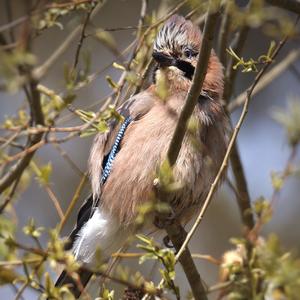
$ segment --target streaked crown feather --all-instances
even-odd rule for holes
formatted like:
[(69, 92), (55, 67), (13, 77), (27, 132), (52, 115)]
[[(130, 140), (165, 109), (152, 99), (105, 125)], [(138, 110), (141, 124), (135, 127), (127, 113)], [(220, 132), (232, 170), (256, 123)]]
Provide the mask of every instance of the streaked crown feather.
[(154, 43), (154, 50), (159, 51), (170, 51), (174, 53), (180, 52), (187, 47), (191, 48), (195, 50), (199, 50), (201, 41), (201, 33), (199, 28), (190, 21), (181, 16), (177, 15), (174, 15), (168, 19), (157, 35), (156, 39)]

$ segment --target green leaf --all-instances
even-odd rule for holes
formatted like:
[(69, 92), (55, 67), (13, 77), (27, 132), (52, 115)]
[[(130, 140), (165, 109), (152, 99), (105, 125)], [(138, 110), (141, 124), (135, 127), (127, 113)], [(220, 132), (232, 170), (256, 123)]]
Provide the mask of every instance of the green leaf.
[(148, 245), (152, 245), (153, 244), (153, 240), (150, 238), (142, 234), (136, 234), (136, 237), (141, 241)]
[(30, 218), (27, 225), (23, 227), (23, 231), (25, 234), (34, 238), (38, 238), (42, 235), (41, 234), (45, 229), (42, 227), (36, 227), (35, 223), (33, 218)]
[(120, 70), (125, 71), (126, 71), (126, 68), (122, 65), (115, 62), (113, 62), (113, 67)]
[(263, 197), (260, 197), (254, 202), (253, 209), (256, 214), (263, 222), (264, 223), (266, 223), (270, 221), (272, 216), (272, 209), (271, 205), (269, 201)]
[(11, 247), (4, 242), (7, 239), (13, 239), (12, 237), (14, 236), (16, 229), (16, 224), (5, 216), (4, 215), (0, 215), (0, 259), (4, 259), (9, 260), (11, 257), (14, 258), (15, 253)]
[(101, 294), (100, 297), (95, 298), (95, 300), (113, 300), (114, 298), (114, 290), (111, 290), (107, 289), (104, 285), (101, 290)]
[(40, 183), (43, 185), (49, 184), (49, 180), (52, 173), (52, 165), (50, 162), (45, 165), (43, 165), (40, 169), (40, 173), (41, 171), (39, 178)]

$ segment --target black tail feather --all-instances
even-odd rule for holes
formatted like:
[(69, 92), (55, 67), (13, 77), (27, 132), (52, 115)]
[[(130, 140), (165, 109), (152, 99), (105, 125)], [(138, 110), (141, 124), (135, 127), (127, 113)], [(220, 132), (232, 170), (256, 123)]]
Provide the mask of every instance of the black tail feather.
[[(55, 284), (56, 287), (60, 287), (67, 284), (70, 290), (76, 299), (80, 297), (82, 291), (88, 283), (93, 273), (84, 268), (80, 268), (77, 272), (81, 284), (78, 284), (78, 281), (73, 279), (65, 270), (61, 273), (57, 280)], [(93, 197), (92, 195), (89, 195), (84, 202), (79, 211), (77, 219), (77, 223), (75, 227), (71, 233), (66, 244), (65, 244), (64, 250), (71, 250), (77, 235), (80, 230), (89, 219), (92, 213)]]
[(84, 288), (85, 288), (93, 274), (93, 273), (85, 269), (80, 269), (76, 272), (79, 276), (79, 280), (80, 284), (78, 284), (78, 281), (73, 279), (72, 277), (67, 274), (66, 270), (63, 271), (60, 275), (55, 284), (56, 287), (61, 287), (59, 286), (67, 285), (74, 296), (77, 300), (79, 298)]

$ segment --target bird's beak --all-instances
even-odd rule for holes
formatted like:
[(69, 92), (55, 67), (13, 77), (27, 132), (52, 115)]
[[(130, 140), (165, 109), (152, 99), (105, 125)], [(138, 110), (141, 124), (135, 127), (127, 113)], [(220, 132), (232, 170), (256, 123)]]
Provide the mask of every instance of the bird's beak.
[(161, 67), (165, 67), (172, 66), (176, 65), (176, 60), (172, 57), (171, 56), (166, 54), (162, 52), (154, 51), (152, 55), (155, 60)]

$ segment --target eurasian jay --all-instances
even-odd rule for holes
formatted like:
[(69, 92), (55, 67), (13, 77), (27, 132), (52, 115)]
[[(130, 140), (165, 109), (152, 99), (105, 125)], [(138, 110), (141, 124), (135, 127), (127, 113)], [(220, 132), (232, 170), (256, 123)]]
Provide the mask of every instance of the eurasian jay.
[[(199, 28), (181, 16), (173, 15), (164, 25), (157, 35), (153, 47), (153, 57), (157, 64), (153, 78), (153, 83), (145, 90), (126, 101), (118, 110), (124, 118), (124, 123), (111, 122), (109, 132), (96, 135), (90, 152), (89, 165), (92, 193), (80, 209), (76, 226), (69, 238), (66, 248), (72, 251), (77, 261), (90, 266), (94, 262), (96, 249), (100, 248), (103, 254), (108, 257), (122, 246), (128, 237), (134, 233), (138, 207), (149, 200), (153, 190), (153, 182), (158, 168), (166, 158), (167, 152), (178, 118), (191, 84), (201, 44), (201, 33)], [(223, 68), (213, 50), (209, 60), (207, 72), (198, 102), (192, 116), (198, 127), (194, 137), (199, 143), (201, 147), (195, 147), (190, 135), (186, 134), (173, 171), (174, 180), (181, 183), (182, 187), (172, 194), (170, 203), (174, 216), (180, 221), (189, 220), (201, 205), (206, 196), (226, 152), (230, 125), (221, 103), (223, 91)], [(57, 286), (69, 283), (75, 296), (79, 297), (81, 291), (74, 280), (64, 271), (57, 281)], [(161, 75), (166, 77), (168, 91), (166, 99), (162, 100), (159, 95), (157, 83)], [(86, 285), (93, 273), (83, 270), (79, 272), (82, 287)]]

